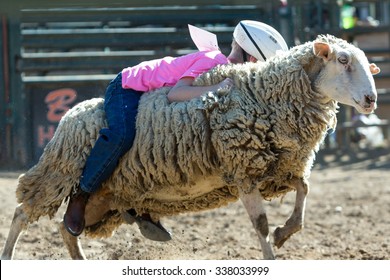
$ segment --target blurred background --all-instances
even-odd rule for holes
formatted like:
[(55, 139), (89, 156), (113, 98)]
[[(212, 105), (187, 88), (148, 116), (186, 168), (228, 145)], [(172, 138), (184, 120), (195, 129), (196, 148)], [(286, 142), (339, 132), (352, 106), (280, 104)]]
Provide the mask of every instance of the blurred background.
[(253, 1), (245, 0), (203, 1), (146, 0), (140, 1), (63, 0), (49, 1), (30, 0), (10, 1), (0, 0), (0, 100), (0, 168), (26, 168), (36, 163), (44, 148), (53, 135), (60, 119), (75, 104), (86, 99), (103, 96), (107, 83), (123, 68), (148, 60), (168, 55), (175, 56), (195, 51), (196, 47), (190, 37), (187, 25), (192, 24), (217, 34), (220, 48), (225, 55), (229, 53), (233, 29), (240, 20), (247, 19), (261, 21), (271, 25), (281, 32), (290, 47), (312, 40), (319, 34), (331, 34), (345, 39), (365, 51), (370, 61), (376, 63), (382, 70), (375, 78), (379, 96), (376, 114), (365, 116), (358, 115), (352, 108), (341, 106), (337, 130), (328, 136), (320, 152), (334, 155), (341, 152), (372, 151), (380, 150), (387, 153), (389, 146), (390, 94), (390, 0), (373, 0), (369, 1), (351, 0), (262, 0)]

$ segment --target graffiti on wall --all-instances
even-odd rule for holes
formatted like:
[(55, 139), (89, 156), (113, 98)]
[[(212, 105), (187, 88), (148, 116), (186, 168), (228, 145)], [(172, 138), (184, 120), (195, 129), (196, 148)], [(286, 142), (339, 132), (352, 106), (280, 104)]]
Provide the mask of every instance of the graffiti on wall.
[(51, 91), (45, 96), (44, 101), (47, 109), (46, 116), (47, 123), (39, 125), (38, 124), (36, 134), (37, 132), (38, 147), (43, 148), (50, 140), (54, 135), (55, 130), (62, 117), (72, 106), (75, 102), (77, 97), (77, 91), (71, 88), (62, 88)]
[(39, 158), (48, 142), (53, 138), (56, 129), (61, 119), (66, 113), (70, 109), (78, 103), (91, 98), (102, 97), (105, 91), (107, 81), (103, 80), (104, 81), (90, 82), (80, 82), (35, 84), (28, 89), (31, 97), (31, 119), (33, 139), (33, 147), (32, 156), (33, 162), (36, 162)]

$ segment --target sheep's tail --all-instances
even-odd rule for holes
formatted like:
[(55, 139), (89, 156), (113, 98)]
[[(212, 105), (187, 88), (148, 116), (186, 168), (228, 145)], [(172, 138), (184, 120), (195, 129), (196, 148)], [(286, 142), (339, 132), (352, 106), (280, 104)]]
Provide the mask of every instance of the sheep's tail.
[(105, 125), (104, 118), (103, 99), (92, 99), (81, 103), (70, 110), (62, 119), (52, 139), (47, 145), (37, 164), (20, 176), (16, 193), (18, 203), (22, 203), (24, 211), (28, 217), (30, 222), (38, 220), (40, 216), (48, 215), (51, 219), (55, 214), (62, 203), (79, 183), (83, 168), (88, 155), (97, 138), (99, 130)]
[(51, 219), (56, 214), (63, 201), (71, 192), (73, 187), (77, 185), (77, 181), (71, 180), (68, 175), (66, 180), (63, 175), (55, 171), (49, 166), (44, 166), (38, 164), (20, 176), (16, 193), (17, 201), (22, 204), (25, 213), (28, 217), (30, 222), (37, 221), (42, 216), (48, 215)]

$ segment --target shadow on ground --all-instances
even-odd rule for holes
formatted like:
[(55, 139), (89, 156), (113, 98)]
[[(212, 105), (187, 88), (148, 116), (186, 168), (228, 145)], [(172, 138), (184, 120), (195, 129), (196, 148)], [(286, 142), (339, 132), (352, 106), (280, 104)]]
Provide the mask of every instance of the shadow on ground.
[(344, 168), (352, 167), (355, 169), (364, 169), (368, 170), (375, 169), (390, 169), (390, 147), (382, 147), (384, 148), (360, 149), (362, 148), (344, 149), (324, 149), (319, 151), (316, 158), (314, 166), (315, 169), (321, 169), (327, 167), (346, 167)]

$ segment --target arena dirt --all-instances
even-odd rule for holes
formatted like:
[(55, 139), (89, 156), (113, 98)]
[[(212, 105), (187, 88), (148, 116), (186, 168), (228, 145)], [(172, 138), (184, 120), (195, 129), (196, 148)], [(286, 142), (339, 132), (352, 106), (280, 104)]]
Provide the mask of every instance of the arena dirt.
[[(288, 240), (282, 248), (274, 250), (278, 259), (303, 259), (314, 260), (323, 259), (346, 260), (361, 259), (390, 260), (390, 156), (387, 150), (371, 151), (322, 155), (318, 157), (310, 179), (310, 191), (307, 201), (305, 221), (305, 228)], [(166, 243), (159, 243), (144, 239), (135, 225), (122, 225), (110, 239), (87, 239), (82, 236), (81, 240), (87, 259), (203, 259), (258, 259), (262, 257), (258, 240), (241, 202), (237, 202), (227, 207), (210, 211), (166, 218), (161, 222), (173, 232), (173, 240)], [(15, 259), (66, 259), (70, 258), (63, 244), (57, 225), (65, 210), (64, 205), (53, 220), (43, 217), (37, 223), (31, 224), (28, 230), (20, 238), (16, 248)], [(3, 248), (8, 233), (16, 203), (14, 192), (17, 184), (17, 177), (21, 172), (11, 172), (1, 171), (0, 176), (0, 247)], [(292, 211), (295, 193), (289, 193), (282, 201), (278, 199), (266, 204), (271, 231), (277, 226), (284, 223)]]

